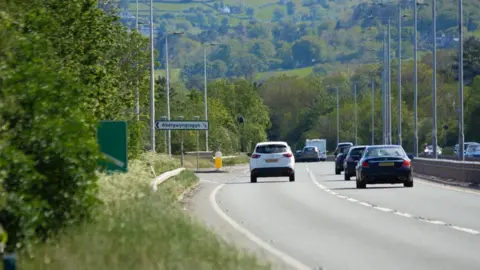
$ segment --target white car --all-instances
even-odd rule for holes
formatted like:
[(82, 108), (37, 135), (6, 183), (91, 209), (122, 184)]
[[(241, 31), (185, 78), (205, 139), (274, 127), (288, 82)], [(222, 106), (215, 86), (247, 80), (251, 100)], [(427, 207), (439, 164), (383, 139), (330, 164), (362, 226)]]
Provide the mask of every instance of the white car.
[(286, 142), (276, 141), (271, 142), (262, 142), (257, 144), (254, 151), (250, 157), (250, 162), (251, 182), (253, 183), (257, 182), (257, 177), (289, 177), (289, 181), (291, 182), (295, 181), (295, 159), (290, 147)]

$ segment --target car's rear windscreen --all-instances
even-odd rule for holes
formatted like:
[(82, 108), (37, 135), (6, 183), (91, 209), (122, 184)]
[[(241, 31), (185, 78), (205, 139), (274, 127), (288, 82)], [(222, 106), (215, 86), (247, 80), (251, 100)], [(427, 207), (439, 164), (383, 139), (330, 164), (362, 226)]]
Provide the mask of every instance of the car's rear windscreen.
[(263, 145), (257, 146), (256, 150), (254, 151), (257, 153), (269, 154), (278, 153), (282, 153), (287, 152), (287, 146), (280, 144), (271, 144), (267, 145)]
[(364, 155), (367, 157), (405, 157), (405, 153), (403, 149), (399, 147), (390, 147), (386, 148), (376, 148), (368, 149), (367, 153)]
[(360, 156), (362, 155), (364, 150), (366, 149), (364, 148), (354, 148), (356, 149), (351, 149), (350, 154), (352, 156)]
[(315, 150), (315, 148), (313, 147), (305, 147), (304, 150), (306, 152), (314, 152)]

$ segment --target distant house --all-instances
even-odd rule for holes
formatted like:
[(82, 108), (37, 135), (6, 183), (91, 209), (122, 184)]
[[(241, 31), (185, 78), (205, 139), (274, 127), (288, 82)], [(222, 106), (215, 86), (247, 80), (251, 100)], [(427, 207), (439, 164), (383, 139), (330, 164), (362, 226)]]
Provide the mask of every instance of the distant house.
[(220, 8), (220, 10), (222, 13), (229, 14), (231, 13), (231, 9), (227, 6), (222, 7), (224, 8)]

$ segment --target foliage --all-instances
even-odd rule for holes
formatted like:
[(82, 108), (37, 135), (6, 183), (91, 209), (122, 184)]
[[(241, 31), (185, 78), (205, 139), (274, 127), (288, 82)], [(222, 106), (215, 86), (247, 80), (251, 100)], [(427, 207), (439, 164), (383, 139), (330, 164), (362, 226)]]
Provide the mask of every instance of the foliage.
[(145, 67), (141, 63), (146, 63), (146, 40), (137, 33), (128, 31), (119, 24), (116, 18), (98, 9), (96, 1), (71, 0), (68, 5), (58, 0), (43, 1), (0, 1), (0, 33), (2, 37), (0, 44), (0, 115), (1, 122), (0, 135), (0, 162), (2, 170), (0, 178), (3, 187), (1, 217), (0, 221), (9, 234), (8, 249), (21, 248), (35, 238), (44, 240), (68, 225), (76, 224), (91, 217), (92, 210), (97, 204), (97, 178), (95, 174), (100, 157), (96, 139), (96, 128), (99, 120), (124, 120), (129, 122), (130, 157), (137, 157), (143, 148), (142, 123), (135, 123), (133, 110), (135, 85), (139, 88), (141, 107), (146, 103)]
[(19, 268), (24, 269), (74, 270), (79, 269), (106, 269), (111, 268), (120, 270), (127, 269), (217, 269), (221, 268), (234, 269), (270, 269), (253, 256), (240, 251), (222, 240), (212, 232), (186, 215), (176, 202), (177, 197), (187, 189), (197, 183), (198, 179), (192, 172), (186, 171), (160, 185), (157, 193), (152, 193), (149, 164), (154, 164), (157, 175), (178, 166), (178, 161), (163, 155), (157, 155), (149, 153), (132, 162), (130, 171), (126, 174), (100, 175), (99, 180), (100, 191), (99, 196), (106, 203), (97, 209), (93, 221), (70, 228), (47, 243), (36, 244), (30, 252), (24, 251), (19, 262)]
[[(337, 126), (336, 91), (339, 90), (339, 116), (340, 120), (339, 133), (341, 141), (355, 141), (353, 84), (356, 80), (358, 87), (357, 112), (358, 120), (358, 144), (371, 144), (372, 128), (373, 127), (375, 143), (383, 143), (382, 124), (381, 76), (382, 65), (362, 65), (349, 72), (333, 72), (326, 75), (313, 74), (307, 77), (280, 76), (268, 78), (260, 88), (260, 93), (265, 103), (269, 108), (272, 125), (268, 131), (269, 139), (287, 140), (292, 146), (303, 147), (306, 138), (324, 138), (329, 142), (327, 146), (331, 149), (336, 145)], [(438, 143), (442, 146), (451, 146), (458, 142), (458, 88), (457, 75), (452, 71), (457, 69), (453, 54), (448, 51), (440, 51), (438, 57), (444, 61), (437, 69), (437, 125)], [(479, 141), (480, 137), (474, 128), (479, 125), (480, 78), (476, 73), (477, 61), (480, 57), (480, 42), (470, 38), (465, 45), (464, 57), (465, 81), (472, 80), (471, 84), (465, 87), (464, 95), (465, 117), (465, 137), (467, 141)], [(431, 55), (426, 55), (418, 62), (418, 118), (419, 144), (431, 144), (432, 136), (432, 80)], [(407, 151), (413, 151), (413, 104), (414, 98), (413, 83), (413, 60), (402, 61), (402, 144)], [(397, 143), (398, 121), (398, 93), (396, 60), (392, 64), (392, 142)], [(372, 111), (372, 78), (374, 82), (374, 95)]]

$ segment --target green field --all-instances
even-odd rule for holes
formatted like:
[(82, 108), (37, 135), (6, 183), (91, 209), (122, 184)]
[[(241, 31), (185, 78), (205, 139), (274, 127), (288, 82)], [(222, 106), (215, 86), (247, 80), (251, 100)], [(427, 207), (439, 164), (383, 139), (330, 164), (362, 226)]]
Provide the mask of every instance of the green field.
[(289, 70), (270, 71), (259, 73), (257, 75), (257, 80), (264, 79), (266, 79), (273, 76), (278, 76), (282, 75), (293, 76), (304, 77), (309, 75), (312, 73), (313, 67), (304, 67), (306, 68), (302, 68)]

